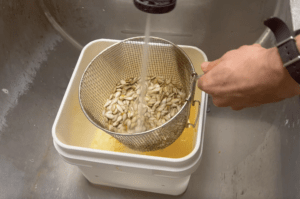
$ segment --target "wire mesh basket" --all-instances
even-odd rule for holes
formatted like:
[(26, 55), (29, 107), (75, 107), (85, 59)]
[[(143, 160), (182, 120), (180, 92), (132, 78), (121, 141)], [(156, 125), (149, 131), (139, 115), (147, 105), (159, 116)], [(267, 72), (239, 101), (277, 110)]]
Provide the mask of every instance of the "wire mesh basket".
[(123, 134), (110, 131), (106, 126), (105, 118), (102, 114), (106, 100), (108, 99), (116, 85), (120, 80), (135, 77), (139, 77), (141, 73), (143, 55), (144, 37), (136, 37), (124, 40), (110, 47), (103, 51), (97, 56), (93, 60), (86, 69), (81, 80), (79, 90), (79, 99), (81, 107), (85, 115), (94, 125), (112, 136), (128, 147), (135, 150), (142, 151), (152, 151), (165, 148), (174, 142), (181, 134), (186, 126), (189, 124), (188, 121), (191, 103), (193, 103), (194, 94), (197, 75), (190, 60), (184, 52), (179, 47), (172, 43), (163, 39), (154, 37), (150, 37), (148, 45), (148, 53), (147, 74), (150, 76), (161, 76), (172, 79), (173, 84), (179, 85), (187, 95), (186, 100), (182, 107), (173, 118), (162, 125), (150, 130), (143, 132), (131, 134)]

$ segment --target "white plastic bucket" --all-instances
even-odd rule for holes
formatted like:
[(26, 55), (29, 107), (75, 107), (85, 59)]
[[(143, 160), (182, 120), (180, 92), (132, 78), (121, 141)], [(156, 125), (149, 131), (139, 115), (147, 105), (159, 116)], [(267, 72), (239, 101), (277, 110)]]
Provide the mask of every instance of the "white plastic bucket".
[[(194, 144), (193, 151), (185, 157), (179, 158), (169, 158), (119, 152), (96, 150), (89, 147), (97, 128), (86, 119), (80, 108), (78, 97), (78, 91), (80, 79), (85, 69), (93, 58), (103, 50), (109, 46), (115, 44), (117, 40), (100, 39), (92, 42), (85, 46), (80, 55), (57, 115), (52, 130), (52, 134), (55, 148), (65, 161), (70, 164), (78, 166), (83, 175), (93, 184), (110, 186), (152, 192), (173, 195), (178, 195), (183, 193), (187, 188), (191, 174), (198, 168), (202, 157), (204, 135), (204, 131), (207, 103), (207, 94), (202, 91), (201, 98), (200, 116), (198, 122), (196, 134), (194, 137)], [(189, 46), (180, 46), (187, 54), (190, 58), (198, 72), (202, 62), (207, 60), (206, 56), (202, 51), (197, 48)]]

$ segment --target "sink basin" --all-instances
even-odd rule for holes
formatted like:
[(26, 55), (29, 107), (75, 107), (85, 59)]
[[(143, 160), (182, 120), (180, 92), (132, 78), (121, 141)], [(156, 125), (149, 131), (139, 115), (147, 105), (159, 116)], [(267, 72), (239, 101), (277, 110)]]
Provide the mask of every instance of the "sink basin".
[[(76, 168), (63, 162), (53, 147), (51, 132), (51, 128), (82, 47), (93, 40), (102, 38), (109, 39), (123, 39), (144, 34), (146, 14), (136, 9), (131, 0), (36, 0), (28, 1), (17, 0), (3, 2), (0, 7), (0, 25), (3, 27), (0, 32), (0, 122), (0, 198), (97, 198), (101, 197), (106, 198), (171, 198), (167, 196), (100, 186), (95, 188), (89, 184)], [(226, 108), (216, 108), (209, 99), (202, 162), (198, 169), (191, 177), (188, 189), (180, 198), (300, 198), (300, 172), (299, 139), (300, 115), (299, 98), (295, 97), (278, 103), (237, 111)], [(271, 47), (274, 43), (274, 38), (263, 24), (265, 18), (274, 15), (284, 19), (292, 29), (289, 0), (178, 0), (176, 8), (168, 14), (151, 16), (151, 35), (161, 37), (177, 44), (195, 46), (203, 50), (211, 61), (218, 58), (227, 51), (246, 44), (260, 43), (263, 47)]]
[[(210, 59), (215, 59), (221, 56), (224, 52), (238, 47), (243, 44), (252, 44), (262, 35), (265, 29), (263, 21), (280, 10), (286, 10), (286, 5), (280, 1), (268, 0), (254, 0), (250, 1), (246, 0), (228, 0), (224, 1), (214, 0), (178, 0), (176, 8), (170, 13), (159, 15), (151, 15), (151, 35), (164, 38), (174, 43), (188, 45), (196, 46), (203, 49)], [(124, 39), (130, 37), (139, 36), (144, 34), (145, 24), (147, 15), (134, 7), (131, 0), (115, 1), (104, 0), (100, 1), (90, 0), (76, 2), (55, 0), (42, 1), (42, 6), (62, 29), (66, 33), (82, 46), (93, 40), (101, 38), (118, 39)]]

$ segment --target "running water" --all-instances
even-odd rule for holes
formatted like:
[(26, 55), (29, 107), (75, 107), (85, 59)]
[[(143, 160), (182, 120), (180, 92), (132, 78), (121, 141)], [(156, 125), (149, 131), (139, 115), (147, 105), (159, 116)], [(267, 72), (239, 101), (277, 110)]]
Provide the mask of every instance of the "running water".
[[(149, 45), (148, 45), (150, 37), (150, 14), (147, 14), (146, 20), (145, 35), (144, 43), (143, 48), (142, 62), (141, 71), (141, 75), (140, 73), (141, 80), (140, 84), (141, 86), (141, 90), (140, 94), (139, 99), (142, 104), (145, 104), (144, 99), (146, 95), (147, 89), (146, 85), (145, 87), (147, 77), (148, 59), (148, 51)], [(138, 123), (138, 131), (140, 132), (145, 130), (144, 123), (143, 119), (142, 121)], [(143, 107), (141, 107), (139, 106), (138, 110), (138, 114), (139, 118), (143, 118)]]

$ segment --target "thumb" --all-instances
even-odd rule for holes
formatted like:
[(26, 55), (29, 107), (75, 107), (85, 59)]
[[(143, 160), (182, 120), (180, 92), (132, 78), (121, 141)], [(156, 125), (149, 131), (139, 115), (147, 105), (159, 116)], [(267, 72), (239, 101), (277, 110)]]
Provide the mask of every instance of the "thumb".
[(220, 59), (218, 59), (212, 62), (203, 62), (201, 65), (201, 67), (204, 73), (206, 73), (212, 69), (217, 65), (220, 63)]

